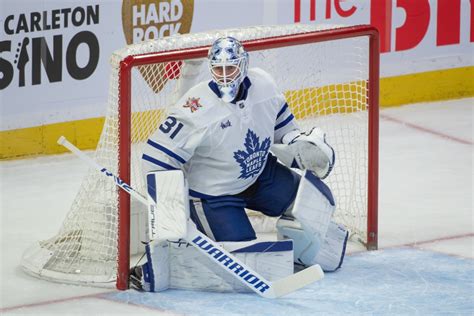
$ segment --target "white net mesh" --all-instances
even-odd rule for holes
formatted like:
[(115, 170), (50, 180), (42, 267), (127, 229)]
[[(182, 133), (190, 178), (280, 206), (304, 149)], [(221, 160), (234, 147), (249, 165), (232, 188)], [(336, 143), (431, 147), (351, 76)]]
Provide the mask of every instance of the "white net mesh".
[[(270, 73), (286, 96), (288, 104), (305, 131), (316, 125), (326, 131), (329, 143), (334, 147), (336, 154), (336, 166), (326, 181), (333, 191), (337, 203), (336, 220), (348, 226), (354, 234), (366, 241), (367, 204), (368, 138), (367, 87), (369, 60), (369, 44), (367, 36), (346, 39), (252, 51), (250, 55), (250, 67), (259, 67)], [(59, 233), (51, 239), (43, 241), (25, 253), (22, 264), (31, 273), (53, 280), (101, 284), (113, 281), (117, 275), (118, 215), (118, 188), (108, 179), (91, 169), (85, 178)], [(310, 32), (329, 28), (325, 26), (297, 25), (287, 26), (265, 26), (176, 36), (129, 46), (115, 53), (111, 58), (112, 70), (109, 92), (109, 104), (103, 131), (95, 155), (95, 160), (116, 174), (118, 170), (119, 135), (119, 93), (120, 81), (119, 72), (120, 62), (127, 56), (208, 46), (217, 38), (227, 35), (233, 36), (243, 41)], [(179, 74), (187, 74), (181, 62), (154, 63), (132, 69), (132, 130), (131, 185), (138, 191), (145, 192), (140, 166), (142, 144), (166, 116), (166, 109), (185, 88)], [(210, 76), (205, 63), (193, 75), (196, 81), (209, 80)]]

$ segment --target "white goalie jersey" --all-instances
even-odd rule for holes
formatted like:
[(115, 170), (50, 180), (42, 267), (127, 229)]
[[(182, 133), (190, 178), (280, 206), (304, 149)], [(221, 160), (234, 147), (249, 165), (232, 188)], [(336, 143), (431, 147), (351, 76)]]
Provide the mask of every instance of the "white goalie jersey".
[(202, 198), (240, 193), (253, 184), (265, 166), (269, 151), (273, 143), (280, 143), (283, 136), (287, 133), (298, 128), (283, 95), (278, 89), (270, 75), (258, 68), (249, 69), (247, 78), (243, 83), (245, 91), (243, 99), (234, 103), (226, 103), (221, 100), (208, 82), (203, 82), (193, 87), (182, 96), (172, 109), (169, 115), (147, 142), (142, 158), (145, 172), (160, 170), (182, 169), (188, 181), (191, 196)]

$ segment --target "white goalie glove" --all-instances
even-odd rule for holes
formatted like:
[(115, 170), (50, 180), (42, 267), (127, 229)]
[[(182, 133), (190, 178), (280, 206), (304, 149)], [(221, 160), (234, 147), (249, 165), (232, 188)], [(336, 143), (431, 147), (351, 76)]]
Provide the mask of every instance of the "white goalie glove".
[(296, 131), (292, 131), (283, 137), (283, 144), (276, 144), (272, 146), (271, 150), (283, 164), (289, 167), (313, 171), (319, 178), (324, 179), (330, 174), (335, 162), (335, 154), (333, 149), (326, 141), (326, 135), (320, 128), (314, 128), (305, 133), (300, 133)]

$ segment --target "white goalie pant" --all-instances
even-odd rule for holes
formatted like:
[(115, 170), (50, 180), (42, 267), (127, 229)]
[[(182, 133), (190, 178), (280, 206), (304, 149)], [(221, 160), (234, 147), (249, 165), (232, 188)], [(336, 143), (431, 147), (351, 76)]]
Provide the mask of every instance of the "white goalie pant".
[(293, 208), (284, 214), (290, 217), (283, 217), (278, 221), (277, 226), (278, 235), (279, 239), (293, 239), (294, 243), (294, 252), (295, 262), (308, 266), (310, 265), (319, 264), (324, 271), (335, 271), (342, 265), (348, 236), (348, 231), (343, 226), (330, 221), (335, 209), (335, 202), (330, 190), (322, 181), (309, 171), (305, 171), (302, 176)]
[[(216, 268), (215, 262), (203, 255), (196, 249), (184, 241), (166, 241), (153, 246), (152, 253), (147, 255), (148, 262), (144, 265), (145, 287), (146, 291), (158, 292), (168, 289), (188, 289), (225, 292), (247, 292), (252, 291), (225, 270)], [(225, 242), (220, 244), (248, 266), (270, 281), (279, 279), (293, 274), (293, 243), (290, 239), (283, 241), (257, 242)]]

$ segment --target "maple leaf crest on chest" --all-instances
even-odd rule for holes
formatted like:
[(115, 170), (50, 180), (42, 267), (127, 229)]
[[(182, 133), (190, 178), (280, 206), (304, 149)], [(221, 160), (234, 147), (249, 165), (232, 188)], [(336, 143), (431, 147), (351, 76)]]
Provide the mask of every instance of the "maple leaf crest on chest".
[(245, 139), (244, 144), (245, 150), (238, 150), (233, 153), (234, 158), (241, 168), (239, 179), (246, 179), (258, 175), (262, 169), (265, 165), (269, 150), (271, 145), (271, 141), (270, 137), (265, 138), (260, 144), (260, 139), (253, 130), (248, 129)]
[(203, 106), (199, 103), (200, 98), (189, 97), (187, 100), (185, 105), (183, 105), (184, 108), (188, 108), (190, 109), (192, 113), (198, 110), (198, 109)]

